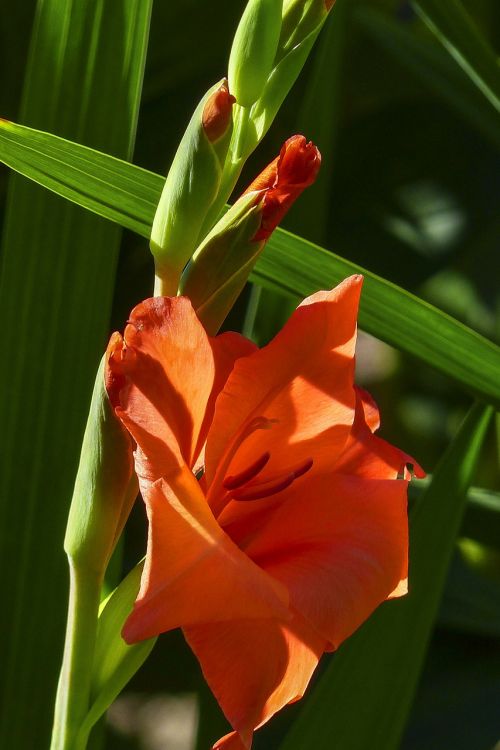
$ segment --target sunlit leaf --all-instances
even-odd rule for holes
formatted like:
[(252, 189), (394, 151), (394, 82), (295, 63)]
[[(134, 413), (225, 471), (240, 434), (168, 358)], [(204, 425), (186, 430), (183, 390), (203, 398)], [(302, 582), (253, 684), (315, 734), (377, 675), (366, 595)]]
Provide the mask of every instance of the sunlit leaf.
[[(68, 578), (62, 540), (92, 385), (108, 327), (120, 228), (15, 175), (10, 185), (3, 237), (3, 261), (0, 294), (0, 313), (4, 322), (0, 376), (2, 443), (0, 462), (0, 503), (2, 592), (6, 616), (1, 618), (0, 646), (2, 723), (0, 727), (0, 747), (20, 750), (48, 747), (56, 682), (61, 661)], [(125, 158), (131, 157), (136, 125), (148, 35), (151, 0), (131, 0), (107, 3), (96, 0), (39, 0), (23, 97), (21, 121), (82, 141)]]
[[(364, 273), (365, 281), (360, 314), (360, 324), (362, 328), (397, 348), (408, 352), (456, 380), (473, 393), (495, 405), (500, 405), (500, 349), (494, 344), (431, 305), (391, 283), (348, 261), (284, 230), (278, 229), (272, 236), (253, 273), (253, 279), (264, 286), (295, 297), (304, 296), (320, 288), (331, 287), (350, 274)], [(161, 189), (162, 180), (159, 176), (109, 156), (57, 138), (47, 133), (35, 133), (29, 129), (0, 122), (0, 159), (13, 168), (63, 196), (82, 205), (147, 237)]]
[(461, 0), (412, 0), (413, 5), (434, 34), (492, 105), (500, 114), (500, 67), (495, 53), (477, 27)]
[(456, 111), (489, 139), (496, 147), (500, 148), (499, 112), (481, 92), (468, 76), (464, 76), (462, 71), (441, 46), (435, 43), (434, 38), (424, 38), (387, 15), (367, 6), (361, 6), (356, 14), (356, 18), (363, 28), (393, 56), (398, 65), (403, 65), (413, 74), (418, 82), (427, 87), (438, 97), (448, 103)]

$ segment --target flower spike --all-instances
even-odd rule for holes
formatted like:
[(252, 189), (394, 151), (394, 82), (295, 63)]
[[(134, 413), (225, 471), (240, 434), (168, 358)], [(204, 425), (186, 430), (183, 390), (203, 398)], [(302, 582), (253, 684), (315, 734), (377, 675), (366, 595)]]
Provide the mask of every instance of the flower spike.
[(243, 194), (216, 225), (197, 250), (182, 277), (179, 291), (190, 298), (201, 320), (210, 333), (216, 333), (242, 289), (258, 257), (271, 233), (303, 190), (315, 181), (321, 162), (320, 152), (312, 142), (307, 142), (303, 135), (294, 135), (285, 142), (278, 157), (255, 179)]

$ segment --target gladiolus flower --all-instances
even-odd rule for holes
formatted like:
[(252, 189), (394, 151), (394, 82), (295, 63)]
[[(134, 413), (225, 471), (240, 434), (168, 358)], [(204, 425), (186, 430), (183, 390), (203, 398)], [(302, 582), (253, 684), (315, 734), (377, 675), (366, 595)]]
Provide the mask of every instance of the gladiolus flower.
[(109, 346), (109, 395), (116, 412), (136, 442), (135, 465), (149, 520), (148, 550), (139, 595), (122, 633), (131, 643), (180, 626), (199, 661), (206, 679), (234, 730), (214, 746), (226, 750), (249, 749), (254, 731), (286, 704), (301, 698), (322, 653), (337, 648), (386, 598), (405, 593), (408, 536), (406, 502), (411, 457), (372, 434), (379, 425), (378, 410), (370, 396), (353, 385), (356, 320), (362, 277), (352, 276), (330, 292), (319, 292), (306, 299), (271, 343), (260, 350), (236, 333), (208, 337), (186, 297), (149, 299), (134, 308), (122, 339), (115, 335)]

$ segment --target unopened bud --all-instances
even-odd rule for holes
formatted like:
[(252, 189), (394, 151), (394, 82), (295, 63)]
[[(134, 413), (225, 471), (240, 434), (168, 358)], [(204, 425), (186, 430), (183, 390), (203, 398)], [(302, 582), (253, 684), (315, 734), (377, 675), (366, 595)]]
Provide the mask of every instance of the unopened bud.
[(278, 57), (282, 56), (284, 52), (290, 50), (307, 37), (313, 31), (319, 30), (336, 0), (285, 0), (283, 8), (283, 17), (282, 30), (279, 45)]
[(230, 88), (236, 97), (238, 104), (244, 107), (250, 107), (262, 94), (268, 78), (273, 68), (276, 52), (280, 38), (282, 17), (282, 0), (249, 0), (237, 29), (230, 54), (229, 65), (229, 78)]
[(229, 145), (232, 129), (232, 106), (234, 99), (229, 92), (227, 82), (223, 80), (212, 88), (201, 101), (194, 113), (178, 148), (167, 177), (153, 223), (150, 246), (155, 260), (156, 274), (161, 283), (161, 294), (175, 294), (181, 272), (199, 242), (199, 234), (208, 211), (217, 197), (221, 180), (222, 168)]
[(98, 371), (93, 393), (70, 510), (64, 545), (65, 551), (75, 564), (99, 575), (103, 575), (110, 558), (138, 492), (137, 480), (133, 469), (132, 446), (130, 437), (117, 418), (107, 396), (104, 380), (104, 359)]
[(302, 191), (315, 180), (321, 159), (318, 149), (301, 135), (295, 135), (285, 142), (278, 157), (263, 171), (215, 226), (197, 250), (182, 277), (180, 288), (181, 293), (189, 297), (200, 319), (210, 334), (215, 334), (239, 295), (269, 236)]
[(252, 109), (251, 115), (253, 130), (251, 139), (247, 139), (247, 148), (252, 147), (261, 140), (269, 128), (282, 103), (299, 74), (328, 15), (334, 4), (334, 0), (284, 0), (281, 32), (273, 64), (272, 73), (268, 78), (264, 89)]
[(202, 126), (209, 141), (214, 144), (226, 134), (232, 122), (232, 105), (236, 101), (235, 97), (230, 94), (226, 83), (224, 80), (220, 85), (206, 100), (202, 114)]
[(254, 238), (256, 240), (266, 240), (275, 228), (281, 221), (291, 206), (304, 189), (315, 181), (321, 164), (321, 154), (315, 145), (311, 142), (307, 142), (303, 135), (294, 135), (285, 142), (278, 157), (253, 181), (244, 194), (257, 190), (266, 189), (263, 200), (261, 220), (260, 226)]

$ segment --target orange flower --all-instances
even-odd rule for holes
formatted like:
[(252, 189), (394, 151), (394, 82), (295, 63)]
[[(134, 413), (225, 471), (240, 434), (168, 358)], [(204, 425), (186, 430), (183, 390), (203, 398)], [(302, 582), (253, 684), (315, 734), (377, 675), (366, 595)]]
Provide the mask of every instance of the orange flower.
[(385, 598), (404, 593), (407, 574), (407, 513), (408, 455), (373, 435), (378, 426), (378, 410), (369, 395), (353, 386), (357, 307), (363, 278), (352, 276), (330, 292), (319, 292), (304, 301), (274, 340), (261, 350), (234, 332), (208, 338), (186, 297), (148, 299), (133, 310), (123, 338), (116, 333), (110, 343), (108, 388), (115, 411), (136, 441), (135, 464), (149, 519), (148, 549), (139, 596), (122, 632), (127, 642), (134, 642), (180, 626), (233, 730), (214, 747), (229, 750), (250, 748), (253, 731), (286, 704), (301, 698), (322, 653), (337, 648)]

